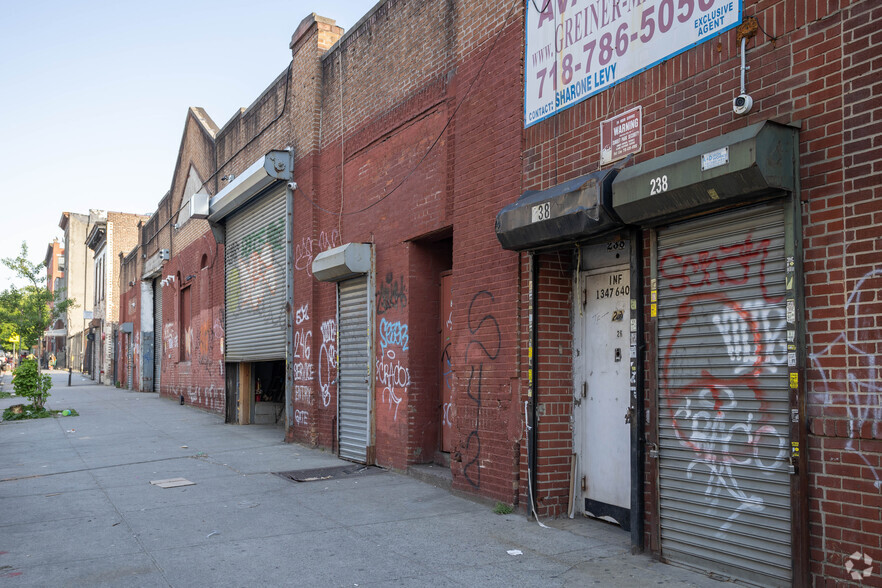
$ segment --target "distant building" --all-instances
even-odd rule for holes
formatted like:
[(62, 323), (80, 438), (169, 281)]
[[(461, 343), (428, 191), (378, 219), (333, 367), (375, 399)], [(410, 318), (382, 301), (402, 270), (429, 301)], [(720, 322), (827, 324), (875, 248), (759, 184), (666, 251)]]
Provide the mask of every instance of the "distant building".
[(92, 210), (90, 214), (90, 223), (85, 243), (93, 253), (94, 290), (93, 299), (94, 313), (89, 325), (88, 339), (93, 343), (87, 351), (91, 351), (91, 360), (94, 367), (91, 371), (92, 379), (96, 379), (99, 383), (112, 384), (117, 382), (114, 366), (115, 349), (114, 342), (120, 314), (117, 302), (119, 277), (119, 263), (117, 259), (120, 253), (131, 250), (138, 242), (138, 224), (149, 217), (142, 215)]
[(64, 231), (63, 244), (63, 255), (64, 283), (66, 297), (75, 301), (62, 318), (63, 325), (66, 332), (63, 357), (57, 353), (58, 360), (57, 367), (88, 371), (85, 364), (86, 334), (86, 322), (92, 319), (93, 303), (94, 269), (91, 252), (84, 244), (89, 224), (89, 215), (67, 212), (63, 212), (58, 226)]
[[(56, 239), (48, 245), (44, 263), (47, 274), (46, 288), (57, 297), (65, 297), (65, 266), (64, 247)], [(67, 332), (65, 325), (64, 317), (60, 317), (52, 322), (44, 335), (42, 360), (48, 365), (48, 359), (50, 355), (55, 356), (58, 365), (62, 365), (65, 360), (65, 340)], [(50, 302), (50, 308), (54, 308), (55, 302)]]

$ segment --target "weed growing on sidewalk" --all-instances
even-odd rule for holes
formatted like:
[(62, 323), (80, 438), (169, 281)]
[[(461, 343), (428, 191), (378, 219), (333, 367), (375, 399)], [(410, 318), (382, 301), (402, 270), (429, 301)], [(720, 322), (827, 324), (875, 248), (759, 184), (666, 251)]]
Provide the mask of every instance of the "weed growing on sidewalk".
[(497, 502), (492, 511), (496, 514), (510, 514), (515, 511), (512, 506), (505, 504), (501, 502)]

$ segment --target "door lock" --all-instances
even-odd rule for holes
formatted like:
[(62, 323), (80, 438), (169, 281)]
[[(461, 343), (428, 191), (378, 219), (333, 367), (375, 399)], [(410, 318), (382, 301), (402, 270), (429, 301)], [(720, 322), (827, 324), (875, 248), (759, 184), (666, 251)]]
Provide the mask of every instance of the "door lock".
[(614, 358), (615, 362), (620, 362), (622, 358), (621, 348), (616, 348), (614, 354)]

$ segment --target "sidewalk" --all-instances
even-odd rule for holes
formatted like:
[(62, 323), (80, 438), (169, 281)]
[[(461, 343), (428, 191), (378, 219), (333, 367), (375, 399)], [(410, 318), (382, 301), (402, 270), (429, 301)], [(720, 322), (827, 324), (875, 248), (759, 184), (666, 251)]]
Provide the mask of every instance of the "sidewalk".
[[(81, 416), (0, 424), (0, 582), (5, 586), (506, 586), (722, 586), (706, 576), (630, 554), (628, 535), (618, 528), (596, 521), (556, 521), (546, 530), (519, 514), (495, 515), (490, 508), (409, 477), (381, 470), (300, 483), (272, 473), (353, 465), (323, 451), (282, 443), (282, 429), (272, 427), (224, 425), (222, 417), (151, 395), (84, 383), (73, 373), (73, 387), (67, 387), (68, 373), (57, 371), (48, 405), (51, 409), (75, 408)], [(195, 485), (164, 489), (149, 482), (182, 477)], [(0, 399), (0, 410), (20, 402), (18, 398)], [(3, 391), (11, 391), (10, 376), (3, 375)]]

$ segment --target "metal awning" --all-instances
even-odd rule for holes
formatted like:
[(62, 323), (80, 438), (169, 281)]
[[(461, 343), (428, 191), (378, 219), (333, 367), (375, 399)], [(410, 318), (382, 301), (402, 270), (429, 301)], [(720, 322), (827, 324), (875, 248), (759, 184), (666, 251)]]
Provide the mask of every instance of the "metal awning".
[(617, 173), (616, 168), (608, 168), (568, 181), (543, 191), (525, 191), (516, 202), (502, 209), (496, 217), (496, 235), (503, 248), (516, 251), (535, 249), (544, 246), (581, 240), (600, 235), (621, 228), (622, 222), (612, 209), (612, 183)]
[(371, 252), (371, 245), (367, 243), (349, 243), (324, 251), (316, 255), (312, 264), (313, 275), (318, 281), (333, 282), (339, 282), (343, 280), (370, 272), (372, 263)]
[(293, 180), (293, 151), (289, 149), (270, 150), (265, 156), (260, 158), (241, 174), (233, 179), (228, 185), (209, 201), (208, 220), (212, 223), (216, 223), (245, 206), (248, 202), (274, 183), (280, 180)]
[(764, 121), (633, 166), (619, 173), (612, 185), (612, 202), (616, 213), (625, 223), (649, 225), (657, 224), (673, 218), (726, 207), (761, 198), (779, 191), (795, 191), (795, 168), (798, 140), (798, 129), (792, 126)]

